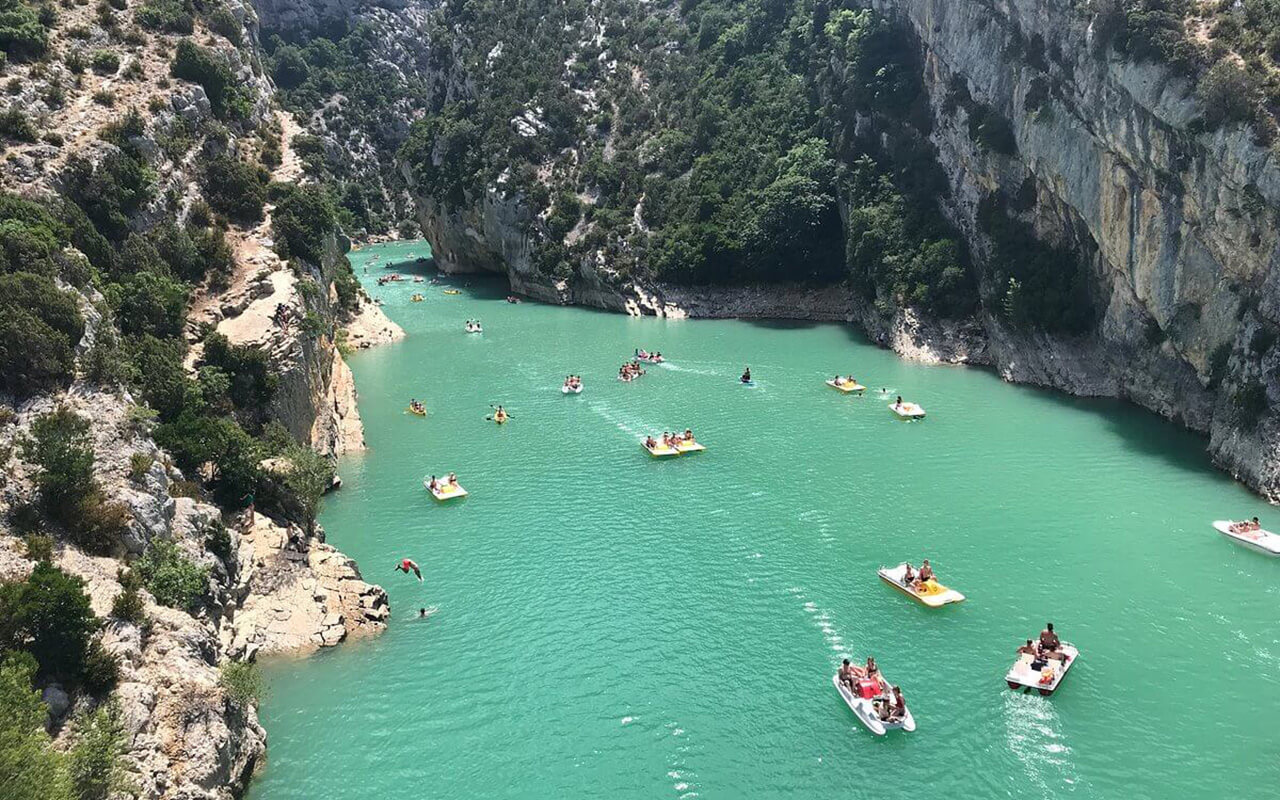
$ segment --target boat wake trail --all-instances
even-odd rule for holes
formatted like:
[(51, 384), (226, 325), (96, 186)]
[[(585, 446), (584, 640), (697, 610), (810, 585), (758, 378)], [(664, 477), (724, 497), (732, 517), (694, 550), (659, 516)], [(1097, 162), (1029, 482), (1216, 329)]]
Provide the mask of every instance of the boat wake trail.
[(701, 375), (716, 376), (723, 376), (728, 373), (710, 369), (703, 369), (674, 364), (669, 362), (664, 362), (658, 365), (663, 369), (671, 371)]
[(672, 781), (672, 787), (679, 800), (691, 800), (700, 796), (696, 784), (697, 772), (687, 765), (687, 755), (690, 751), (690, 746), (687, 740), (686, 731), (675, 720), (665, 724), (668, 735), (681, 741), (671, 758), (667, 775)]
[(1008, 748), (1017, 758), (1033, 785), (1047, 797), (1057, 796), (1064, 788), (1079, 788), (1070, 748), (1066, 743), (1053, 704), (1037, 696), (1008, 691), (1005, 695), (1003, 712)]
[(604, 402), (598, 401), (592, 401), (588, 406), (591, 411), (614, 425), (619, 430), (629, 435), (629, 437), (639, 439), (656, 430), (661, 430), (656, 426), (651, 426), (637, 420), (622, 418)]
[(806, 599), (803, 589), (799, 587), (791, 587), (787, 590), (791, 595), (803, 604), (804, 611), (808, 614), (813, 625), (821, 631), (824, 639), (832, 651), (839, 659), (851, 658), (843, 638), (832, 623), (830, 614), (815, 603)]

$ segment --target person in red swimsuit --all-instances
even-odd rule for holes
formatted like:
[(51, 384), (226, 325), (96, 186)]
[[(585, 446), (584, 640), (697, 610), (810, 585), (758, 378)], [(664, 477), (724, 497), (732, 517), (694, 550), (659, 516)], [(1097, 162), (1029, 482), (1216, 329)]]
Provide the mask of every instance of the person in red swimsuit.
[(401, 571), (407, 574), (411, 572), (418, 578), (419, 582), (424, 581), (417, 563), (405, 557), (395, 568), (396, 571)]

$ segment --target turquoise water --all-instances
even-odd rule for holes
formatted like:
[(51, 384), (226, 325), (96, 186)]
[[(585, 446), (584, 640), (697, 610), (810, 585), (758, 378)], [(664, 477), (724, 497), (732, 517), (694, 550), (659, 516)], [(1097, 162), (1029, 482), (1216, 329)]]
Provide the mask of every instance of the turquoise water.
[[(1201, 440), (1119, 403), (1080, 400), (1002, 383), (988, 371), (909, 364), (838, 325), (636, 319), (573, 308), (505, 304), (502, 285), (474, 280), (458, 297), (424, 284), (371, 285), (386, 261), (425, 249), (419, 242), (353, 253), (357, 274), (376, 255), (365, 281), (409, 334), (402, 342), (352, 356), (369, 449), (341, 463), (344, 484), (321, 516), (330, 539), (390, 592), (394, 619), (386, 634), (304, 659), (269, 663), (270, 694), (262, 710), (271, 748), (252, 798), (751, 798), (910, 797), (943, 790), (951, 796), (1210, 797), (1273, 792), (1280, 769), (1272, 733), (1280, 706), (1280, 562), (1239, 548), (1208, 527), (1215, 517), (1255, 515), (1280, 525), (1274, 510), (1208, 466)], [(909, 699), (919, 729), (878, 739), (859, 726), (829, 680), (842, 655), (876, 660)], [(1053, 698), (1013, 693), (1002, 682), (1016, 646), (1050, 620), (1083, 654)], [(969, 595), (966, 603), (933, 611), (916, 605), (877, 580), (878, 565), (931, 557), (943, 581)], [(922, 403), (930, 417), (914, 424), (895, 420), (882, 399), (846, 397), (822, 384), (837, 370)], [(637, 444), (645, 433), (692, 426), (709, 451), (668, 461), (650, 459)], [(661, 349), (672, 361), (630, 385), (614, 380), (618, 365), (636, 346)], [(472, 496), (443, 506), (427, 498), (420, 479), (453, 469)], [(391, 571), (403, 555), (422, 565), (425, 584)], [(585, 392), (565, 397), (558, 388), (569, 371), (584, 375)], [(503, 428), (485, 421), (491, 403), (504, 403), (513, 418)], [(410, 395), (426, 401), (425, 420), (402, 413)], [(747, 363), (758, 378), (754, 389), (735, 383)], [(484, 321), (481, 337), (461, 332), (471, 316)]]

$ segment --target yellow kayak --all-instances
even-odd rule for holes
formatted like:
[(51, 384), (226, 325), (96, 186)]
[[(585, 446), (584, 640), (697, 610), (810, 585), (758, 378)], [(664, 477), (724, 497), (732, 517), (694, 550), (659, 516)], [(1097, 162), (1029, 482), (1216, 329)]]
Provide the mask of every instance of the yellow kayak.
[(459, 295), (461, 292), (455, 289), (447, 289), (442, 292), (448, 295)]
[(426, 412), (425, 408), (420, 410), (414, 408), (410, 406), (405, 409), (409, 413), (420, 416), (425, 416)]

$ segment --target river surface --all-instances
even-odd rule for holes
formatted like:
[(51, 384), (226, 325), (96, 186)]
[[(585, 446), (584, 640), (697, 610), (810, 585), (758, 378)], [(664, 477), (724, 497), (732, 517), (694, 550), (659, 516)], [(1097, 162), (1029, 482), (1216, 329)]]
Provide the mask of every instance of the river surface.
[[(1242, 549), (1210, 528), (1212, 519), (1258, 515), (1274, 529), (1280, 514), (1209, 466), (1201, 440), (1132, 407), (1005, 384), (989, 371), (906, 363), (845, 326), (731, 321), (668, 321), (505, 301), (502, 284), (451, 278), (460, 296), (426, 284), (372, 285), (389, 262), (429, 251), (423, 243), (399, 243), (352, 253), (357, 273), (409, 335), (404, 341), (351, 356), (369, 449), (342, 461), (343, 488), (329, 498), (321, 519), (331, 542), (359, 562), (365, 578), (388, 588), (393, 614), (387, 633), (307, 658), (266, 664), (270, 692), (260, 711), (270, 737), (269, 761), (250, 793), (253, 800), (337, 798), (625, 798), (1046, 797), (1274, 796), (1280, 775), (1280, 562)], [(840, 658), (872, 655), (907, 697), (919, 729), (876, 738), (859, 725), (830, 682)], [(1002, 681), (1021, 639), (1036, 635), (1048, 619), (1083, 653), (1053, 697), (1014, 693)], [(933, 611), (916, 604), (876, 579), (877, 566), (931, 557), (942, 581), (969, 595), (967, 602)], [(822, 383), (838, 370), (923, 404), (926, 421), (898, 422), (879, 396), (845, 397)], [(638, 445), (643, 434), (691, 427), (709, 450), (669, 461), (650, 458)], [(671, 360), (630, 385), (615, 380), (617, 367), (636, 346), (661, 350)], [(471, 496), (442, 506), (425, 495), (421, 478), (453, 470)], [(406, 555), (423, 566), (424, 584), (391, 570)], [(584, 376), (582, 395), (562, 396), (561, 381), (570, 371)], [(485, 420), (492, 402), (506, 405), (512, 421), (501, 427)], [(426, 419), (402, 413), (410, 396), (426, 401)], [(482, 336), (462, 332), (468, 317), (483, 321)], [(748, 363), (757, 386), (736, 383)]]

